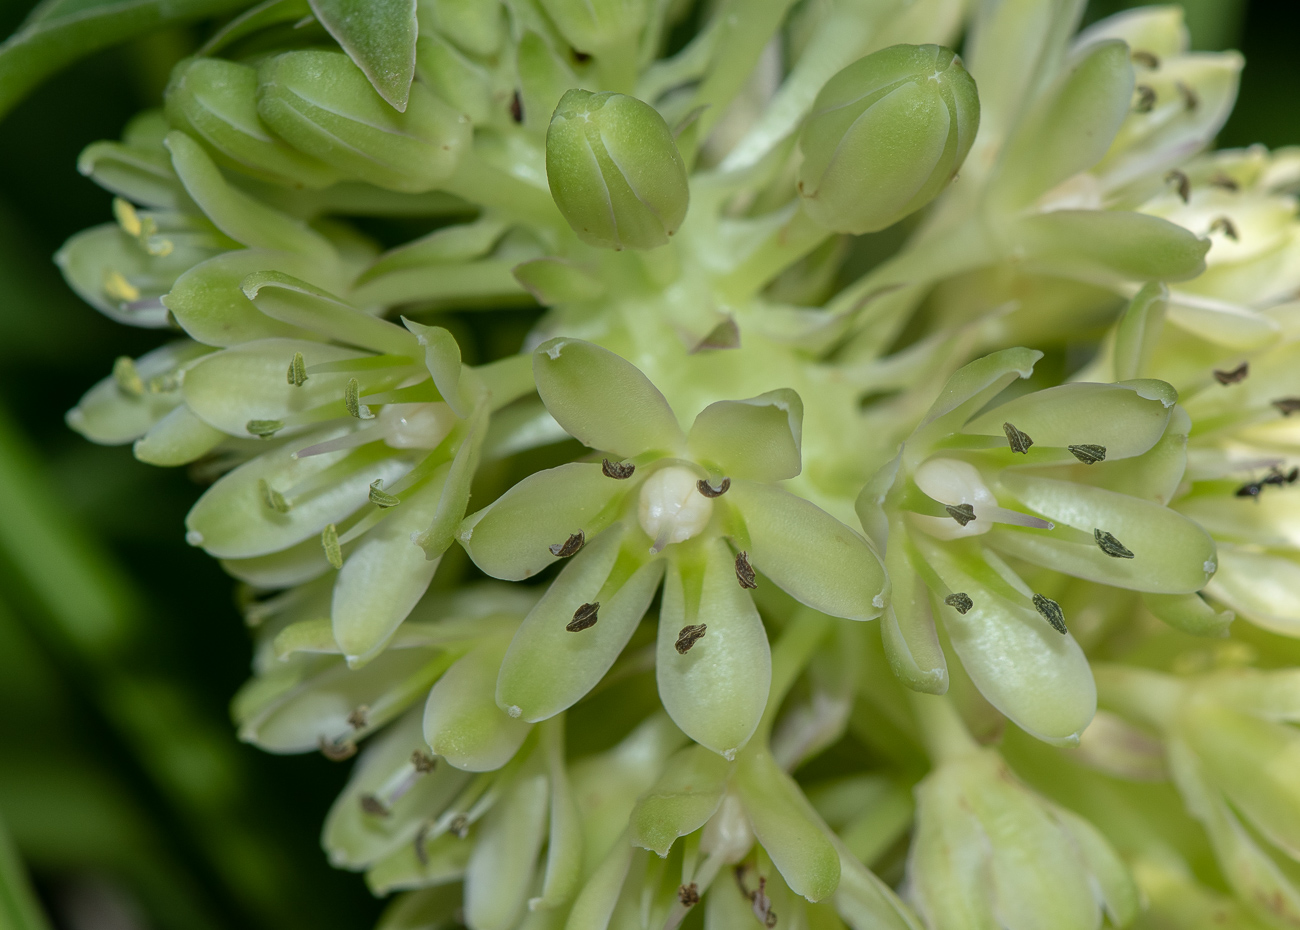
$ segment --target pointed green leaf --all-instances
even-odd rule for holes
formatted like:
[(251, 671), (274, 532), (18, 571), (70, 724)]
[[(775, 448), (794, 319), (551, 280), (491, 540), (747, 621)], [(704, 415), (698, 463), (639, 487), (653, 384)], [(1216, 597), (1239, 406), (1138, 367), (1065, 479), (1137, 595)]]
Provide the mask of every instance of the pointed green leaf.
[(501, 768), (516, 754), (533, 725), (509, 716), (496, 705), (494, 698), (496, 678), (509, 641), (508, 637), (490, 637), (454, 664), (429, 693), (424, 716), (424, 736), (433, 751), (455, 767), (469, 771), (491, 771)]
[[(622, 652), (648, 608), (663, 575), (662, 560), (647, 562), (640, 546), (623, 547), (622, 525), (615, 525), (590, 542), (567, 565), (520, 626), (502, 664), (496, 692), (497, 704), (529, 721), (545, 720), (568, 708), (587, 694), (605, 675)], [(566, 628), (583, 604), (599, 604), (596, 624), (574, 633)]]
[[(703, 552), (671, 560), (665, 581), (656, 652), (656, 675), (661, 702), (675, 723), (691, 738), (730, 759), (748, 741), (758, 724), (767, 701), (771, 679), (771, 653), (765, 629), (748, 592), (737, 583), (731, 551), (720, 539), (707, 544)], [(685, 627), (704, 624), (707, 631), (683, 653), (676, 646)]]
[(417, 31), (416, 0), (311, 0), (311, 7), (317, 18), (366, 76), (375, 90), (399, 112), (405, 111), (414, 74)]
[(748, 541), (737, 542), (748, 547), (750, 560), (755, 567), (798, 601), (824, 613), (853, 620), (869, 620), (881, 615), (889, 596), (889, 583), (882, 564), (865, 539), (811, 503), (774, 486), (745, 481), (735, 481), (726, 497), (743, 517)]
[(534, 373), (539, 394), (552, 415), (570, 434), (591, 448), (611, 452), (623, 458), (633, 458), (649, 451), (676, 452), (683, 448), (684, 438), (677, 420), (663, 395), (634, 365), (605, 349), (580, 340), (561, 338), (546, 342), (534, 352)]
[(617, 480), (604, 475), (601, 466), (591, 463), (571, 463), (535, 473), (516, 485), (487, 507), (467, 517), (461, 526), (459, 540), (479, 568), (493, 577), (516, 581), (532, 576), (557, 561), (549, 547), (564, 544), (571, 536), (580, 533), (586, 538), (594, 537), (614, 520), (617, 515), (614, 503), (636, 487), (634, 480)]
[(758, 481), (775, 481), (795, 477), (802, 470), (801, 455), (803, 404), (798, 394), (790, 389), (779, 389), (747, 400), (715, 402), (704, 409), (697, 417), (689, 433), (688, 444), (695, 459), (705, 465), (718, 468), (725, 476)]

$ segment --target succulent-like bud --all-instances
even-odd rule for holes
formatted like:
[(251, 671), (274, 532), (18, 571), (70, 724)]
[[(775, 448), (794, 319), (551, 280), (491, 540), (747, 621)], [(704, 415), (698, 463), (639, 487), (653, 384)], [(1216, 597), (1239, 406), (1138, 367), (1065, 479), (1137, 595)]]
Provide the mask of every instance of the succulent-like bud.
[(408, 192), (428, 191), (450, 176), (470, 139), (469, 119), (455, 111), (420, 83), (413, 84), (405, 113), (398, 113), (376, 92), (360, 69), (340, 52), (312, 51), (288, 52), (264, 61), (259, 72), (258, 113), (274, 131), (296, 148), (336, 168), (348, 176), (389, 189)]
[(583, 241), (598, 247), (649, 249), (666, 244), (685, 218), (689, 200), (686, 167), (665, 120), (653, 107), (631, 96), (611, 93), (596, 93), (575, 89), (564, 94), (552, 118), (546, 138), (546, 167), (551, 193), (565, 218)]
[(339, 179), (338, 172), (326, 164), (293, 148), (270, 132), (257, 113), (257, 70), (247, 65), (215, 58), (195, 58), (181, 61), (174, 69), (165, 94), (166, 113), (172, 124), (202, 140), (221, 162), (257, 176), (298, 186), (317, 188), (328, 186)]
[(974, 82), (952, 50), (935, 45), (897, 45), (868, 55), (838, 72), (822, 89), (799, 139), (804, 158), (798, 174), (798, 187), (805, 209), (818, 223), (838, 232), (860, 234), (885, 228), (930, 202), (956, 174), (973, 142), (979, 125), (979, 99)]

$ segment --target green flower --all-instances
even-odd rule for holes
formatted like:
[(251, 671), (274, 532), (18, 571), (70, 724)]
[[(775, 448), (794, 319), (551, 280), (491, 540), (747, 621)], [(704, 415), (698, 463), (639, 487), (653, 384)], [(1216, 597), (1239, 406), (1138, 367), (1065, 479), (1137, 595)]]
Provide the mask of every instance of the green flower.
[(798, 600), (827, 614), (863, 621), (880, 615), (889, 593), (882, 567), (866, 541), (810, 503), (774, 485), (801, 472), (802, 401), (792, 390), (709, 405), (685, 433), (662, 394), (635, 367), (609, 351), (579, 340), (559, 339), (545, 343), (533, 353), (534, 376), (546, 408), (568, 433), (606, 456), (601, 462), (572, 463), (534, 474), (465, 522), (458, 537), (480, 569), (497, 578), (519, 581), (571, 557), (520, 630), (505, 657), (497, 692), (499, 705), (525, 720), (544, 720), (574, 704), (600, 680), (624, 648), (663, 580), (656, 665), (661, 697), (669, 714), (693, 739), (730, 758), (750, 739), (767, 699), (770, 660), (766, 632), (749, 594), (761, 574)]

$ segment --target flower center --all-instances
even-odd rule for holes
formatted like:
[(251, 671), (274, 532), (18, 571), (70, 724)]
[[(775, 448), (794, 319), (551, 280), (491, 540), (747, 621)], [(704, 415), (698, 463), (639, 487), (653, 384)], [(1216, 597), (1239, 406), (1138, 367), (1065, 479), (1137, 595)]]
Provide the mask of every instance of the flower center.
[(645, 481), (640, 492), (638, 514), (641, 527), (655, 542), (652, 552), (659, 552), (668, 544), (683, 542), (699, 534), (707, 526), (712, 514), (713, 502), (698, 492), (698, 476), (687, 468), (679, 466), (670, 466), (656, 472)]

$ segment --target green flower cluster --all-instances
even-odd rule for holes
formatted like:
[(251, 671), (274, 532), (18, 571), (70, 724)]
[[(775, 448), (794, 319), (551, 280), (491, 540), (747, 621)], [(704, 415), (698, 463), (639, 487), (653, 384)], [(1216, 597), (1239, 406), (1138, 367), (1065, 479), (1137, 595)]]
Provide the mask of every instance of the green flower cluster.
[[(360, 757), (323, 830), (330, 861), (396, 898), (381, 926), (520, 930), (707, 927), (1008, 928), (1291, 926), (1300, 918), (1300, 798), (1294, 788), (1300, 610), (1300, 316), (1299, 154), (1206, 150), (1235, 102), (1240, 56), (1191, 52), (1177, 7), (1140, 8), (1077, 31), (1078, 0), (719, 0), (420, 0), (407, 6), (268, 0), (230, 22), (174, 70), (163, 104), (83, 154), (79, 169), (115, 195), (115, 222), (74, 236), (57, 257), (71, 287), (109, 317), (176, 337), (140, 359), (122, 358), (67, 417), (73, 429), (209, 483), (187, 519), (187, 537), (238, 578), (256, 643), (253, 678), (233, 701), (241, 738), (274, 752)], [(535, 310), (529, 336), (484, 360), (465, 333), (500, 308)], [(425, 234), (385, 250), (366, 233), (376, 218)]]

